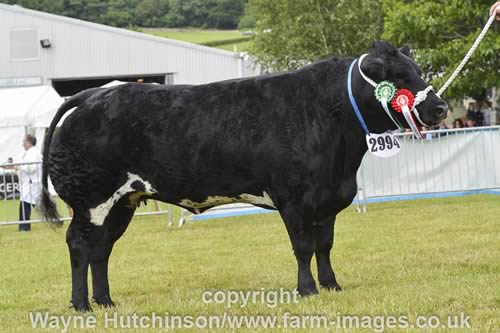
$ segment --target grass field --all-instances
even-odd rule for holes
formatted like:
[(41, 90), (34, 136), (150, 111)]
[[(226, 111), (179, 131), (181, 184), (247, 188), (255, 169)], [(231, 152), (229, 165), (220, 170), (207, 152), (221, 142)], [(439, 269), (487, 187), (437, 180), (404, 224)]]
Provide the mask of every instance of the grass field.
[(222, 49), (232, 51), (236, 48), (238, 52), (246, 51), (251, 42), (247, 41), (241, 41), (242, 38), (246, 38), (237, 30), (215, 30), (193, 29), (173, 29), (151, 28), (143, 28), (139, 31), (146, 33), (162, 37), (198, 44), (215, 43), (220, 45), (213, 46)]
[[(401, 329), (393, 332), (500, 332), (500, 198), (496, 196), (469, 196), (469, 197), (372, 204), (367, 214), (357, 214), (351, 207), (338, 216), (333, 261), (338, 280), (345, 290), (340, 294), (321, 290), (320, 295), (299, 300), (298, 304), (281, 304), (273, 309), (260, 302), (243, 307), (237, 305), (227, 308), (222, 304), (206, 304), (202, 299), (204, 290), (274, 290), (281, 287), (290, 290), (296, 287), (296, 265), (286, 233), (278, 214), (272, 214), (238, 217), (192, 223), (182, 228), (169, 228), (157, 217), (135, 218), (128, 231), (116, 245), (111, 259), (110, 276), (112, 295), (118, 306), (113, 310), (94, 309), (91, 315), (97, 319), (97, 328), (91, 332), (148, 332), (152, 330), (104, 329), (105, 312), (116, 311), (121, 314), (149, 314), (190, 316), (213, 315), (267, 315), (282, 318), (287, 312), (301, 316), (320, 315), (333, 319), (340, 315), (364, 315), (408, 316), (411, 323), (420, 315), (435, 316), (444, 321), (447, 315), (467, 314), (472, 329), (461, 330), (440, 328), (431, 330)], [(32, 332), (28, 311), (47, 311), (54, 315), (77, 315), (67, 307), (70, 296), (70, 273), (68, 254), (64, 239), (64, 228), (54, 231), (43, 225), (34, 225), (30, 233), (19, 233), (14, 226), (0, 227), (0, 332)], [(248, 332), (270, 332), (270, 328), (242, 330)], [(308, 332), (312, 329), (287, 329), (291, 332)], [(38, 329), (43, 332), (62, 331)], [(227, 328), (219, 331), (234, 331)]]

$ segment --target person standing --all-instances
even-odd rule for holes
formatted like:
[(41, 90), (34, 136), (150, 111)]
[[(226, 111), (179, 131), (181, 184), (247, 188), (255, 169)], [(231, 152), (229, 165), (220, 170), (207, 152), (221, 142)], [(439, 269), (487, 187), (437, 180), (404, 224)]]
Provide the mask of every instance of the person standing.
[(489, 101), (484, 101), (482, 105), (481, 112), (483, 116), (483, 126), (490, 126), (495, 123), (496, 123), (496, 114), (495, 110), (492, 107), (492, 103)]
[[(29, 221), (31, 217), (31, 211), (35, 204), (37, 204), (41, 196), (41, 178), (42, 174), (41, 169), (41, 164), (30, 164), (33, 163), (42, 163), (42, 154), (35, 148), (37, 139), (28, 133), (23, 140), (23, 146), (25, 150), (21, 163), (23, 164), (19, 167), (20, 195), (19, 221)], [(19, 231), (30, 231), (32, 226), (28, 223), (19, 224)]]

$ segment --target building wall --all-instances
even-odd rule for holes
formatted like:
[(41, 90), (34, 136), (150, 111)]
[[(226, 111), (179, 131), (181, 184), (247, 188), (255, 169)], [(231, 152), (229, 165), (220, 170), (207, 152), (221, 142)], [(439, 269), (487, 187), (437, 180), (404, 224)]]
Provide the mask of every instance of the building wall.
[[(165, 73), (174, 73), (174, 84), (199, 84), (257, 74), (246, 61), (234, 53), (148, 35), (122, 29), (115, 28), (7, 5), (0, 4), (0, 78), (27, 77), (41, 76), (44, 84), (49, 84), (51, 79), (78, 78)], [(35, 29), (38, 54), (36, 59), (28, 60), (11, 60), (11, 32), (24, 29)], [(42, 48), (38, 42), (42, 39), (50, 39), (51, 48)]]

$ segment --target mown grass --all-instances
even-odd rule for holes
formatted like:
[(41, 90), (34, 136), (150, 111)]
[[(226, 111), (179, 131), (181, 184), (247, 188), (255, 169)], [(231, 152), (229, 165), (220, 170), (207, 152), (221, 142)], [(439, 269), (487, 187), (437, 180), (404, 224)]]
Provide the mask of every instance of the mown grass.
[[(121, 314), (138, 314), (221, 315), (225, 312), (234, 315), (282, 315), (286, 312), (304, 315), (319, 314), (334, 318), (339, 314), (364, 315), (406, 315), (412, 320), (418, 315), (435, 315), (442, 319), (462, 312), (469, 316), (472, 329), (459, 330), (465, 332), (497, 332), (500, 325), (500, 198), (496, 196), (469, 196), (469, 197), (372, 204), (367, 214), (358, 214), (351, 207), (339, 215), (336, 227), (335, 247), (332, 258), (338, 279), (344, 289), (342, 294), (321, 290), (319, 296), (300, 299), (299, 304), (282, 304), (273, 309), (259, 303), (244, 307), (234, 306), (229, 309), (220, 304), (204, 304), (201, 294), (206, 290), (252, 290), (285, 288), (291, 290), (296, 287), (296, 265), (286, 233), (278, 214), (265, 214), (191, 223), (182, 228), (168, 228), (162, 219), (157, 217), (137, 217), (115, 247), (110, 266), (110, 284), (117, 307), (113, 310), (94, 309), (93, 313), (85, 316), (96, 316), (98, 325), (94, 332), (142, 332), (151, 330), (105, 329), (102, 324), (105, 311), (117, 311)], [(63, 228), (55, 231), (41, 224), (34, 225), (30, 233), (19, 233), (14, 226), (0, 228), (0, 332), (32, 332), (28, 311), (48, 311), (52, 314), (69, 316), (77, 314), (67, 307), (70, 295), (70, 267)], [(270, 332), (269, 328), (241, 330), (249, 332)], [(418, 332), (432, 330), (400, 329), (393, 332)], [(458, 330), (438, 328), (431, 332), (453, 332)], [(312, 330), (305, 328), (289, 332), (308, 332)]]
[[(145, 33), (167, 38), (198, 44), (203, 44), (216, 42), (220, 41), (222, 44), (214, 47), (234, 52), (235, 46), (238, 52), (246, 51), (250, 45), (250, 41), (237, 41), (243, 37), (240, 31), (236, 30), (216, 30), (194, 29), (173, 29), (151, 28), (143, 28), (139, 30)], [(234, 40), (237, 42), (232, 42)]]
[(217, 48), (223, 49), (229, 51), (239, 52), (243, 52), (248, 51), (248, 50), (252, 43), (251, 41), (248, 41), (244, 42), (234, 43), (230, 43), (223, 45), (217, 46)]

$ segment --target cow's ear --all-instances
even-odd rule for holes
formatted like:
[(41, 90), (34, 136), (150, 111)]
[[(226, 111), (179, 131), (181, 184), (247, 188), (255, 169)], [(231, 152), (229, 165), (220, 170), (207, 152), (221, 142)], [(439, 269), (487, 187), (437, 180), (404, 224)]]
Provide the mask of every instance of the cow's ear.
[(410, 50), (411, 50), (409, 46), (405, 44), (403, 47), (399, 48), (399, 52), (400, 52), (405, 55), (405, 56), (410, 57)]
[(380, 57), (368, 56), (363, 61), (361, 67), (362, 70), (367, 76), (376, 81), (380, 81), (386, 79), (386, 68), (384, 60)]
[(372, 47), (369, 53), (377, 57), (380, 57), (393, 55), (397, 54), (397, 49), (392, 46), (389, 42), (385, 41), (377, 41), (372, 44)]

